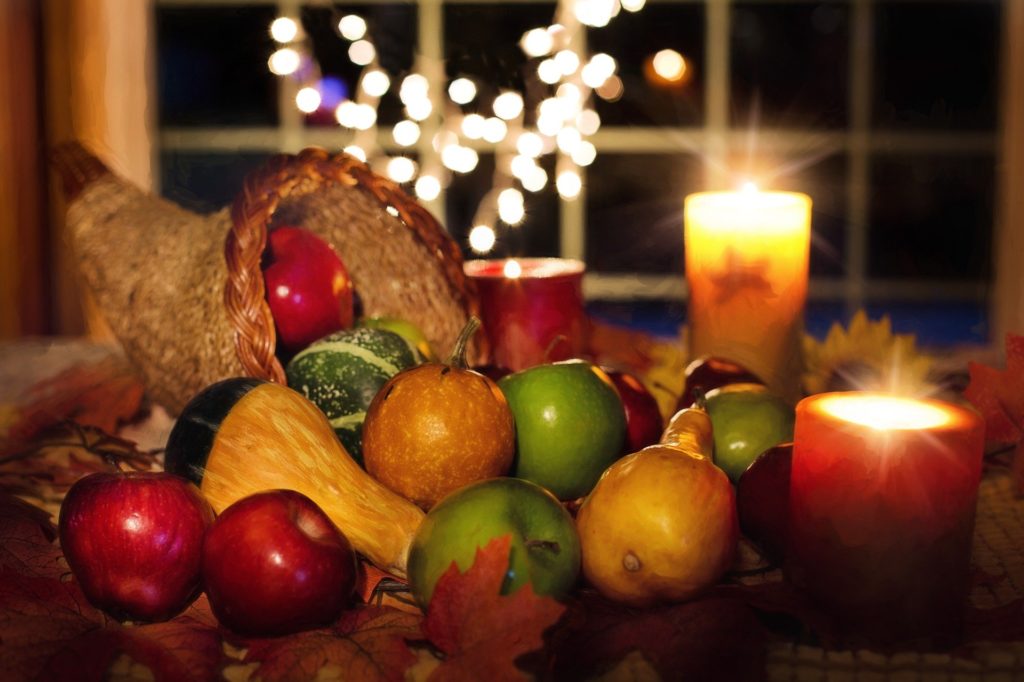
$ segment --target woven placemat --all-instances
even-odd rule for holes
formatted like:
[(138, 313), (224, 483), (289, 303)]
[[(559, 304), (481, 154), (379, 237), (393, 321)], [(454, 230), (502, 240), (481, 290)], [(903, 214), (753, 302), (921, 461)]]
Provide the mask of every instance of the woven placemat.
[[(817, 647), (800, 645), (789, 642), (775, 642), (769, 645), (767, 661), (767, 678), (772, 681), (873, 682), (1001, 682), (1024, 681), (1024, 642), (978, 642), (968, 642), (953, 653), (930, 653), (910, 652), (884, 654), (867, 650), (827, 651)], [(972, 559), (975, 569), (985, 578), (976, 584), (970, 596), (970, 604), (977, 609), (992, 609), (1008, 605), (1024, 597), (1024, 500), (1014, 498), (1010, 476), (1002, 469), (992, 469), (983, 479), (980, 490)], [(764, 579), (781, 579), (781, 575), (775, 572)]]

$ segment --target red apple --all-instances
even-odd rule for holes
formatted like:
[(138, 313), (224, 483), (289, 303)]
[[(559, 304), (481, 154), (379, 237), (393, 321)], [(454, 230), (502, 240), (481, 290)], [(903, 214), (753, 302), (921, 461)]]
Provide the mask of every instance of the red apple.
[(205, 588), (214, 614), (223, 625), (239, 634), (254, 636), (276, 636), (327, 625), (336, 620), (351, 599), (357, 581), (358, 567), (355, 553), (346, 537), (314, 502), (300, 493), (289, 490), (273, 490), (252, 495), (236, 502), (223, 511), (208, 531), (203, 547), (202, 571)]
[(663, 432), (663, 419), (657, 401), (647, 388), (634, 376), (628, 373), (602, 366), (617, 388), (625, 410), (627, 429), (623, 452), (631, 453), (658, 442)]
[(788, 522), (790, 479), (793, 443), (784, 443), (768, 449), (754, 460), (739, 478), (736, 493), (740, 527), (743, 533), (760, 547), (768, 557), (779, 563), (783, 562)]
[(724, 358), (705, 356), (693, 360), (684, 370), (685, 382), (683, 392), (678, 401), (676, 410), (683, 409), (693, 406), (699, 393), (706, 393), (716, 388), (735, 383), (741, 383), (764, 384), (762, 380), (744, 367), (730, 360)]
[(270, 232), (263, 271), (268, 301), (277, 331), (278, 344), (288, 354), (295, 353), (328, 334), (351, 326), (353, 321), (353, 293), (351, 281), (345, 266), (331, 245), (306, 229), (293, 226), (280, 226)]
[(89, 601), (95, 606), (120, 618), (144, 621), (166, 620), (183, 610), (200, 592), (200, 560), (204, 533), (214, 518), (214, 511), (195, 485), (183, 478), (164, 472), (133, 472), (129, 473), (97, 473), (82, 478), (71, 487), (61, 507), (59, 522), (60, 543), (73, 574)]

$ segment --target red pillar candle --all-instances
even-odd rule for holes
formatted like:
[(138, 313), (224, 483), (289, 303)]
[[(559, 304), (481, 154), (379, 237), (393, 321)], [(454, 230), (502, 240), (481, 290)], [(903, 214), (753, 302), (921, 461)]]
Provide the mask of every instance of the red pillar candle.
[(875, 643), (922, 641), (949, 643), (958, 639), (969, 582), (969, 558), (982, 459), (984, 433), (982, 420), (973, 412), (936, 400), (920, 400), (867, 392), (823, 393), (804, 399), (797, 405), (791, 480), (786, 576), (832, 615), (843, 634)]
[(465, 273), (476, 282), (479, 297), (482, 321), (491, 349), (491, 363), (516, 371), (545, 362), (579, 356), (584, 349), (585, 319), (582, 289), (583, 263), (579, 261), (553, 258), (476, 260), (465, 263)]

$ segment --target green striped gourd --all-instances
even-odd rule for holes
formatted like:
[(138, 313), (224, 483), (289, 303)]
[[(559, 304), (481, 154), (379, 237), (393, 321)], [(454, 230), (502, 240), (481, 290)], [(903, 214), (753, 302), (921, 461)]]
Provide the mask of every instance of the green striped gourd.
[(289, 387), (301, 393), (324, 412), (342, 443), (355, 460), (362, 465), (362, 428), (368, 406), (377, 392), (389, 379), (400, 371), (418, 364), (421, 360), (418, 352), (402, 336), (386, 330), (371, 328), (356, 328), (337, 332), (320, 339), (298, 354), (287, 364), (286, 373)]

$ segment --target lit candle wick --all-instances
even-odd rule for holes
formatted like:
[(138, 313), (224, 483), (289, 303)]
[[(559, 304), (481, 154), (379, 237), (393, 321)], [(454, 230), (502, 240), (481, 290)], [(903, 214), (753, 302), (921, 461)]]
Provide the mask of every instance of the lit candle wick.
[(741, 185), (741, 191), (745, 194), (756, 194), (759, 190), (757, 184), (753, 181), (748, 180)]
[(506, 278), (515, 279), (520, 277), (522, 273), (522, 268), (519, 262), (515, 260), (508, 260), (503, 267), (503, 273)]
[(906, 398), (882, 396), (837, 395), (823, 398), (820, 404), (823, 410), (843, 420), (879, 430), (907, 430), (933, 428), (944, 425), (950, 421), (950, 415), (938, 407)]

